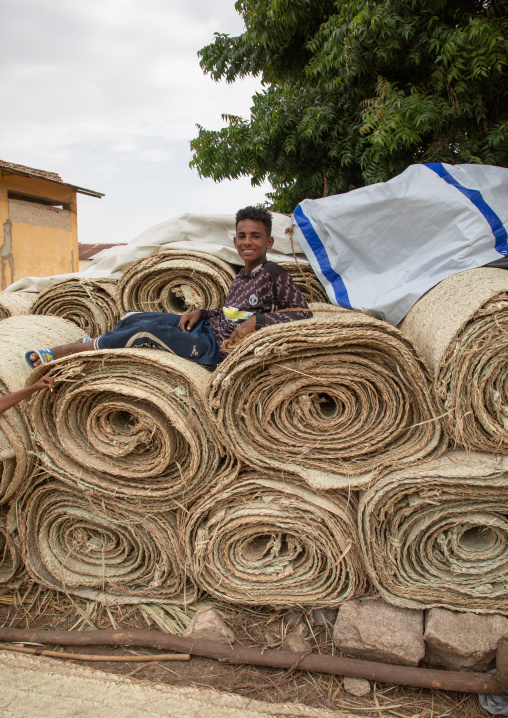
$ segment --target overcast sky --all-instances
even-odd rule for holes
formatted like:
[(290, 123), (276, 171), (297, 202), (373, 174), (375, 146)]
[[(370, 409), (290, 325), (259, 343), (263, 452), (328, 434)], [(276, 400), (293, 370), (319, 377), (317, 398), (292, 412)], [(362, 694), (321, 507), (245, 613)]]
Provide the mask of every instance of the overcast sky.
[(82, 0), (19, 0), (2, 4), (2, 70), (0, 77), (2, 108), (0, 115), (0, 159), (60, 173), (64, 181), (105, 193), (101, 200), (78, 194), (79, 242), (127, 242), (149, 226), (184, 213), (234, 213), (239, 207), (264, 201), (270, 187), (252, 188), (248, 178), (218, 184), (199, 178), (197, 172), (188, 167), (191, 156), (189, 141), (197, 135), (196, 122), (209, 130), (222, 127), (221, 113), (248, 116), (253, 93), (260, 88), (260, 82), (253, 78), (233, 84), (216, 83), (199, 68), (197, 51), (213, 40), (214, 31), (241, 34), (244, 24), (234, 8), (234, 0)]

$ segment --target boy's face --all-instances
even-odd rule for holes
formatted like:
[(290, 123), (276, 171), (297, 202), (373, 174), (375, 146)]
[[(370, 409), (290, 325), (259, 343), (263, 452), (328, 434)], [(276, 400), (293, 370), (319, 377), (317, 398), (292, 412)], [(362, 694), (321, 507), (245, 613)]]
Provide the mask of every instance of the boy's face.
[(266, 261), (266, 252), (273, 246), (274, 240), (272, 236), (268, 237), (265, 225), (260, 221), (248, 219), (244, 219), (239, 222), (236, 229), (236, 235), (234, 239), (235, 248), (240, 256), (244, 261), (246, 265), (252, 269)]

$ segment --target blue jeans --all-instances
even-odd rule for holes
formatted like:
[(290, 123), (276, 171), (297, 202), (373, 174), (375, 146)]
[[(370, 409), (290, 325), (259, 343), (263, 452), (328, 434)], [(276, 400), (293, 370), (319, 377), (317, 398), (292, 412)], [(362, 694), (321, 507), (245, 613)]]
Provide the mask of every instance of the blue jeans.
[(201, 320), (188, 332), (182, 331), (177, 327), (181, 317), (176, 314), (160, 312), (134, 312), (129, 314), (117, 323), (113, 329), (99, 337), (95, 343), (97, 349), (126, 348), (140, 346), (157, 347), (204, 365), (214, 366), (222, 361), (218, 346), (208, 320)]

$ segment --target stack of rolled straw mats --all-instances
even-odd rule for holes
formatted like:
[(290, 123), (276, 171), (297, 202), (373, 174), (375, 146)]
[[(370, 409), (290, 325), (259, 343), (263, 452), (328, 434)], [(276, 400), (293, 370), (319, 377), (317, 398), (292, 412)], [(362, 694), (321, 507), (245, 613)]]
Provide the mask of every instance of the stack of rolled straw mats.
[[(57, 383), (53, 391), (37, 393), (32, 402), (31, 419), (38, 447), (38, 456), (46, 472), (17, 495), (16, 514), (24, 561), (32, 577), (44, 585), (109, 603), (163, 602), (190, 603), (197, 597), (193, 579), (186, 567), (181, 537), (183, 521), (190, 505), (216, 482), (237, 476), (238, 463), (219, 441), (205, 403), (209, 372), (203, 367), (160, 350), (124, 350), (81, 353), (57, 362), (49, 367)], [(47, 371), (48, 367), (40, 367), (35, 376)]]
[[(506, 523), (508, 466), (500, 454), (507, 454), (503, 418), (506, 413), (506, 317), (508, 273), (475, 269), (463, 287), (461, 275), (448, 279), (420, 300), (399, 330), (363, 313), (314, 303), (312, 319), (266, 327), (246, 338), (212, 374), (198, 365), (158, 350), (136, 349), (82, 353), (37, 370), (33, 378), (47, 371), (56, 379), (56, 388), (33, 397), (30, 418), (40, 469), (38, 476), (9, 495), (24, 562), (32, 578), (44, 585), (106, 602), (189, 602), (203, 592), (226, 601), (255, 605), (333, 607), (374, 590), (393, 603), (414, 608), (441, 606), (463, 610), (508, 613), (506, 582), (508, 539)], [(456, 443), (492, 453), (444, 453), (449, 436)], [(454, 297), (453, 321), (449, 320), (443, 296)]]
[(96, 337), (112, 329), (118, 321), (119, 317), (115, 298), (116, 280), (108, 278), (91, 279), (79, 278), (71, 278), (55, 283), (40, 294), (31, 308), (31, 313), (37, 315), (49, 315), (58, 316), (72, 321), (82, 329), (88, 337)]

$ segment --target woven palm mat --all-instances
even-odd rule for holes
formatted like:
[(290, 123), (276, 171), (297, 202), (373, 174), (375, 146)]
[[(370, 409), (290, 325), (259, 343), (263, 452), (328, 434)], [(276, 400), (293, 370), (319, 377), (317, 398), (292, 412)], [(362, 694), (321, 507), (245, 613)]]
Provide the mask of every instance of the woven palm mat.
[(94, 502), (88, 495), (42, 472), (30, 482), (16, 501), (11, 513), (15, 514), (24, 562), (32, 578), (45, 586), (106, 604), (157, 602), (182, 604), (193, 602), (197, 596), (194, 586), (187, 577), (182, 554), (178, 515), (173, 512), (145, 515), (121, 507), (111, 501)]
[(18, 587), (26, 576), (21, 558), (20, 552), (14, 538), (14, 533), (8, 519), (8, 513), (6, 507), (2, 506), (0, 509), (0, 586), (12, 588)]
[(222, 307), (230, 285), (236, 274), (231, 265), (207, 253), (187, 250), (167, 250), (161, 253), (144, 258), (130, 266), (118, 282), (117, 299), (121, 312), (132, 310), (141, 311), (160, 311), (180, 313), (204, 307), (212, 309)]
[(42, 657), (33, 657), (5, 652), (0, 652), (0, 711), (5, 718), (67, 718), (74, 716), (81, 718), (198, 718), (205, 714), (209, 718), (353, 718), (353, 714), (345, 711), (311, 708), (297, 704), (270, 704), (214, 690), (194, 687), (173, 687), (157, 684), (138, 683), (123, 677)]
[(429, 291), (410, 311), (401, 325), (401, 331), (413, 341), (433, 373), (437, 394), (444, 403), (446, 431), (455, 444), (464, 448), (508, 454), (508, 272), (502, 269), (479, 268), (451, 276)]
[(32, 401), (31, 419), (39, 456), (50, 472), (76, 487), (138, 507), (141, 512), (163, 511), (185, 507), (208, 488), (212, 482), (237, 473), (237, 460), (223, 448), (205, 404), (205, 399), (210, 373), (201, 366), (161, 350), (137, 348), (86, 352), (65, 358), (38, 370), (39, 374), (48, 373), (56, 379), (53, 392), (38, 393)]
[(93, 279), (71, 278), (56, 283), (40, 294), (31, 309), (31, 314), (60, 316), (73, 322), (83, 329), (86, 336), (97, 337), (113, 328), (118, 321), (119, 316), (115, 298), (116, 280), (108, 278)]
[(247, 464), (262, 467), (274, 467), (295, 473), (317, 488), (337, 488), (364, 484), (384, 473), (393, 465), (409, 465), (442, 448), (437, 401), (434, 396), (428, 371), (410, 342), (395, 328), (358, 311), (332, 310), (328, 313), (315, 311), (314, 318), (266, 327), (248, 336), (215, 371), (210, 380), (209, 403), (225, 441)]
[(369, 576), (385, 600), (396, 605), (411, 608), (445, 607), (454, 610), (508, 614), (508, 526), (505, 518), (508, 513), (508, 458), (481, 453), (471, 454), (457, 451), (448, 453), (436, 460), (417, 467), (389, 474), (368, 489), (360, 500), (359, 519), (362, 551)]
[(347, 492), (335, 492), (332, 499), (309, 489), (305, 483), (287, 475), (282, 482), (277, 472), (248, 470), (242, 471), (236, 480), (228, 485), (219, 487), (194, 507), (188, 515), (185, 531), (188, 563), (201, 587), (215, 597), (229, 602), (254, 605), (287, 606), (337, 607), (346, 600), (364, 594), (366, 585), (364, 570), (359, 554), (356, 524), (356, 499)]
[(24, 315), (30, 313), (30, 308), (39, 295), (34, 292), (0, 292), (0, 320), (5, 319), (8, 317), (18, 315)]
[[(72, 323), (57, 317), (36, 317), (28, 315), (11, 317), (0, 322), (0, 344), (2, 348), (2, 359), (0, 367), (0, 392), (4, 394), (20, 390), (24, 386), (31, 374), (31, 370), (24, 357), (25, 352), (30, 349), (52, 346), (76, 340), (83, 336), (82, 331)], [(24, 400), (0, 416), (0, 503), (7, 501), (33, 470), (32, 445), (26, 413), (30, 402)]]
[(310, 263), (298, 261), (299, 262), (278, 262), (279, 266), (285, 269), (291, 276), (294, 282), (308, 302), (318, 302), (329, 303), (329, 299), (323, 286), (315, 274)]

